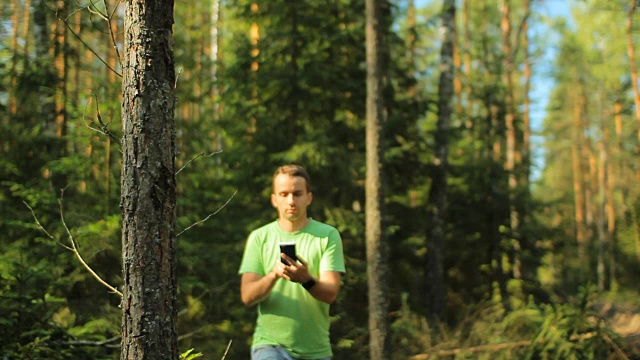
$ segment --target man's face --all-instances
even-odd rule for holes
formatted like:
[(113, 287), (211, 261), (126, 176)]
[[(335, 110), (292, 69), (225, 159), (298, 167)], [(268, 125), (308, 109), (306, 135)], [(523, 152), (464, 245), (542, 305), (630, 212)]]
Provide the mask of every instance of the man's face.
[(311, 204), (312, 198), (312, 193), (308, 192), (306, 181), (303, 177), (280, 174), (274, 180), (274, 192), (271, 197), (272, 204), (278, 211), (279, 218), (290, 221), (294, 223), (301, 220), (306, 220), (307, 214), (307, 207)]

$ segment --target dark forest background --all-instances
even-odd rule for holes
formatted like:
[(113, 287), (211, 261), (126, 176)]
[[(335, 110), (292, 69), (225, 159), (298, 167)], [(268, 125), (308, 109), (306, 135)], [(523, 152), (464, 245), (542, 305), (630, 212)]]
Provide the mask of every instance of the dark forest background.
[[(384, 241), (389, 245), (389, 312), (393, 358), (520, 359), (638, 359), (640, 338), (640, 187), (640, 96), (637, 73), (640, 26), (634, 0), (568, 1), (571, 17), (549, 17), (548, 8), (560, 0), (457, 0), (453, 58), (453, 96), (443, 99), (438, 87), (441, 67), (443, 1), (405, 1), (388, 2), (385, 8), (387, 61), (384, 136)], [(365, 235), (365, 125), (366, 107), (365, 6), (363, 0), (181, 1), (175, 3), (176, 117), (179, 344), (182, 352), (193, 349), (208, 358), (247, 359), (256, 310), (240, 303), (238, 269), (247, 233), (277, 216), (269, 202), (271, 176), (278, 165), (298, 162), (311, 173), (314, 197), (310, 216), (339, 228), (343, 238), (348, 268), (338, 300), (332, 307), (332, 340), (336, 359), (368, 359), (367, 269)], [(121, 287), (121, 67), (124, 6), (120, 1), (12, 0), (0, 4), (0, 315), (0, 355), (10, 359), (118, 359), (121, 323), (120, 297), (96, 279), (87, 268), (112, 287)], [(439, 165), (434, 154), (444, 139), (448, 145), (442, 255), (444, 307), (436, 309), (431, 301), (433, 264), (429, 259), (432, 223), (429, 206)], [(448, 126), (439, 129), (438, 103), (451, 103)], [(535, 79), (551, 79), (547, 93)]]

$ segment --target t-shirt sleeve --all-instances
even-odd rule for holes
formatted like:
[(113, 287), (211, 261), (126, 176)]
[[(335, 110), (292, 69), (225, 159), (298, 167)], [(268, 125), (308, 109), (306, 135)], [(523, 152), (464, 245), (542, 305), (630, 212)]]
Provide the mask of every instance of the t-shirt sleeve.
[(259, 241), (258, 237), (255, 232), (252, 232), (247, 239), (239, 271), (237, 272), (240, 274), (251, 272), (256, 273), (262, 276), (265, 276), (264, 266), (261, 259), (260, 254), (261, 253), (260, 248)]
[(335, 229), (329, 233), (327, 247), (323, 254), (321, 261), (320, 268), (321, 271), (337, 271), (342, 273), (346, 272), (344, 260), (343, 247), (341, 237), (338, 231)]

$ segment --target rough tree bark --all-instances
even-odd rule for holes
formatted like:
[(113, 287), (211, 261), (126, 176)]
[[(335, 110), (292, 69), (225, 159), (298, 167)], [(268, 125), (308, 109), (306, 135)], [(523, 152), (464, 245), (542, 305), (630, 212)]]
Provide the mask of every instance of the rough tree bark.
[(176, 197), (175, 184), (175, 132), (174, 128), (175, 94), (175, 73), (173, 55), (173, 0), (127, 0), (124, 28), (124, 51), (122, 112), (123, 130), (123, 160), (121, 193), (123, 257), (122, 344), (121, 359), (179, 359), (176, 330), (176, 249), (175, 216)]

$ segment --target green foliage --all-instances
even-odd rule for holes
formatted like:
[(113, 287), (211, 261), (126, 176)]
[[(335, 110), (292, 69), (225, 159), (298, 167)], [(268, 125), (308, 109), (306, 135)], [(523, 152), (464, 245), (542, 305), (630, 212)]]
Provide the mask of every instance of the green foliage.
[(405, 358), (418, 353), (441, 354), (452, 354), (458, 359), (603, 359), (625, 350), (626, 343), (612, 331), (609, 324), (601, 318), (595, 310), (594, 304), (598, 299), (592, 287), (583, 287), (574, 300), (558, 304), (536, 303), (531, 297), (517, 301), (512, 310), (506, 312), (501, 301), (489, 302), (466, 314), (465, 319), (450, 331), (445, 325), (432, 346), (426, 319), (417, 316), (404, 305), (393, 325), (394, 330), (395, 358)]
[[(497, 351), (463, 352), (456, 358), (605, 359), (621, 341), (592, 310), (591, 291), (574, 296), (585, 282), (594, 280), (595, 247), (590, 247), (588, 264), (576, 256), (572, 158), (574, 101), (581, 85), (586, 91), (584, 135), (594, 144), (605, 136), (602, 119), (614, 135), (611, 100), (619, 100), (623, 107), (621, 137), (608, 139), (621, 147), (610, 154), (612, 163), (619, 164), (615, 202), (617, 211), (611, 291), (636, 290), (640, 267), (637, 260), (640, 198), (635, 182), (637, 131), (624, 44), (624, 12), (610, 2), (586, 1), (577, 9), (575, 23), (552, 24), (558, 43), (546, 31), (533, 31), (531, 53), (539, 57), (546, 47), (554, 46), (560, 55), (533, 73), (553, 76), (554, 82), (543, 130), (544, 167), (536, 184), (523, 184), (511, 198), (503, 159), (497, 159), (493, 149), (505, 147), (503, 120), (505, 113), (499, 3), (470, 1), (468, 24), (459, 23), (459, 51), (473, 60), (458, 71), (465, 89), (448, 131), (449, 153), (445, 261), (448, 307), (440, 332), (433, 335), (425, 319), (426, 240), (431, 226), (426, 217), (432, 167), (437, 98), (440, 2), (430, 2), (417, 9), (415, 27), (410, 30), (405, 3), (395, 3), (387, 15), (393, 23), (389, 37), (389, 86), (385, 91), (389, 110), (385, 129), (385, 229), (390, 248), (392, 339), (396, 359), (407, 358), (415, 353), (529, 342)], [(246, 237), (252, 229), (276, 218), (269, 201), (272, 171), (284, 162), (302, 163), (312, 173), (314, 198), (311, 216), (336, 226), (343, 236), (348, 268), (338, 300), (331, 308), (333, 350), (337, 359), (368, 358), (367, 269), (365, 249), (365, 135), (366, 73), (363, 1), (263, 1), (221, 1), (218, 57), (212, 57), (212, 1), (176, 3), (175, 31), (176, 89), (177, 203), (179, 346), (222, 357), (230, 340), (235, 340), (226, 358), (247, 358), (256, 313), (239, 302), (237, 271)], [(55, 136), (54, 105), (57, 76), (51, 57), (35, 55), (37, 37), (30, 33), (13, 50), (8, 32), (0, 41), (0, 89), (0, 295), (0, 346), (10, 358), (117, 358), (117, 349), (101, 346), (80, 346), (77, 341), (101, 343), (119, 335), (119, 298), (97, 283), (64, 247), (69, 236), (60, 219), (63, 215), (84, 259), (105, 280), (116, 287), (122, 283), (119, 197), (120, 153), (118, 144), (97, 131), (98, 113), (116, 139), (120, 138), (118, 80), (113, 83), (102, 62), (74, 37), (67, 44), (66, 135)], [(80, 27), (80, 37), (104, 60), (110, 44), (106, 23), (85, 8), (77, 8), (70, 25)], [(518, 236), (522, 244), (523, 279), (512, 280), (512, 246), (509, 219), (510, 205), (523, 210)], [(0, 18), (9, 30), (12, 6), (3, 3)], [(39, 230), (25, 201), (55, 241)], [(521, 4), (512, 8), (514, 25), (523, 19)], [(519, 78), (523, 61), (521, 48), (513, 57)], [(249, 31), (254, 22), (260, 32), (259, 42), (253, 44)], [(548, 21), (534, 5), (533, 25)], [(406, 46), (411, 33), (417, 33), (415, 53)], [(9, 98), (18, 98), (18, 112), (9, 113)], [(47, 8), (47, 28), (53, 28), (54, 14)], [(515, 120), (522, 132), (523, 113), (518, 113)], [(190, 349), (182, 358), (201, 357)], [(119, 35), (123, 25), (121, 16), (116, 20)], [(518, 84), (517, 102), (523, 97)]]
[(183, 360), (192, 360), (199, 357), (203, 356), (203, 354), (201, 353), (193, 353), (194, 349), (190, 349), (184, 352), (185, 353), (180, 354), (180, 359)]

